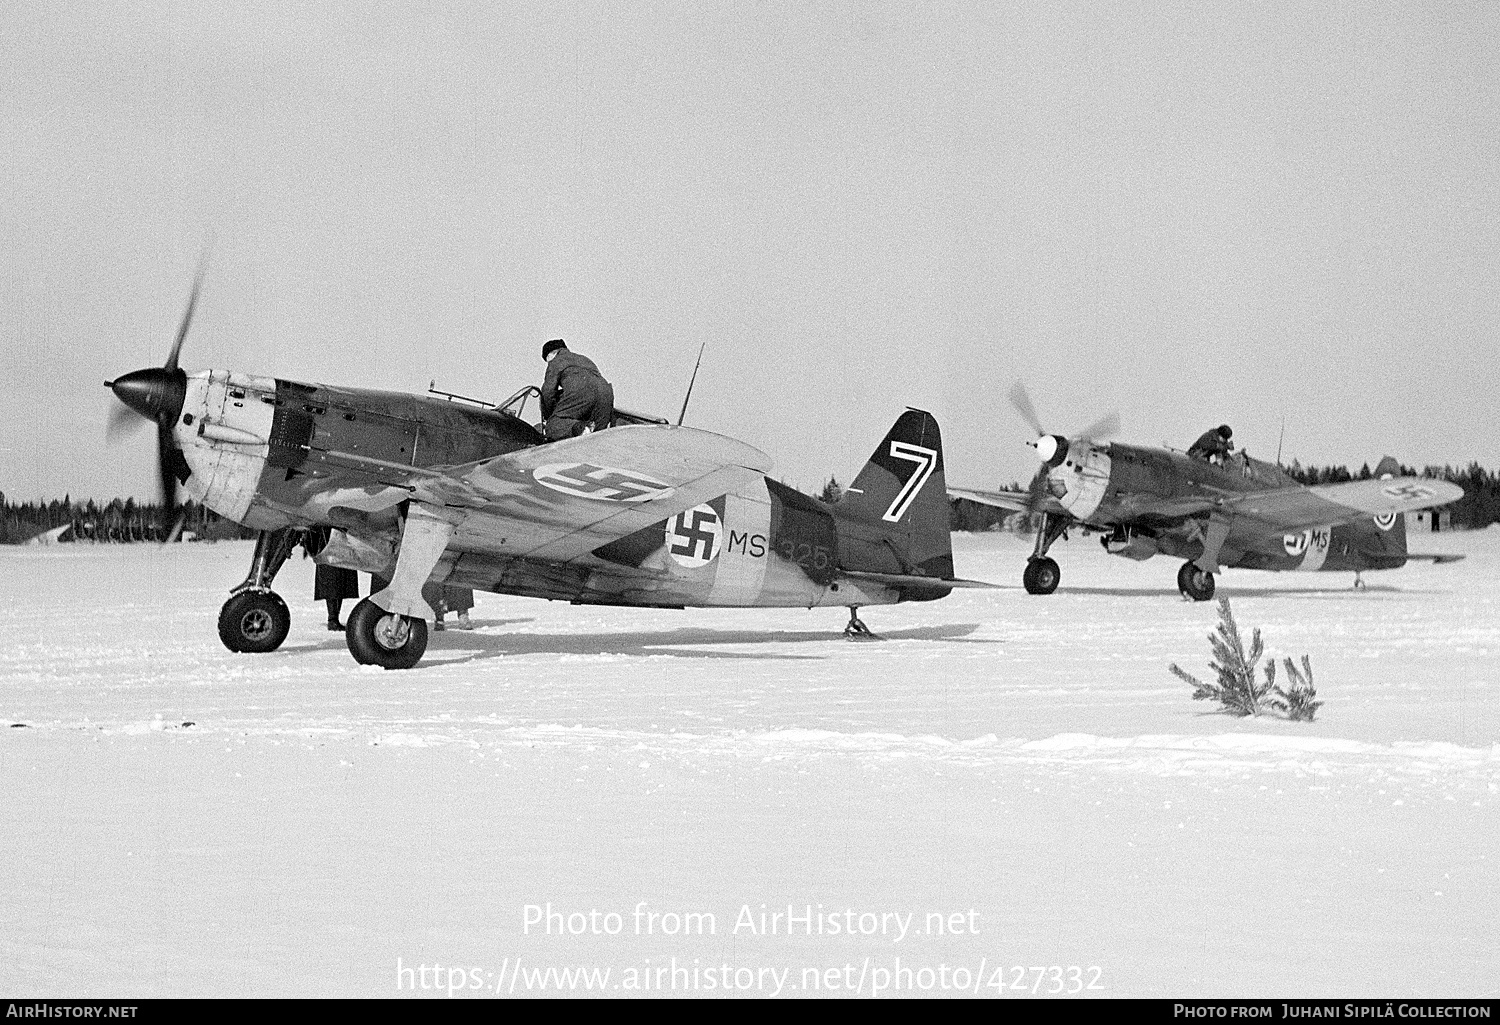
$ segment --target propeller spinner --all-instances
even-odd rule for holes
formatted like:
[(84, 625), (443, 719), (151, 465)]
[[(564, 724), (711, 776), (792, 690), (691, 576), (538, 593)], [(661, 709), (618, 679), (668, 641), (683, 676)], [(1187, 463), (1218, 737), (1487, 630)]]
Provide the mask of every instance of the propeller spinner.
[(1044, 435), (1035, 442), (1031, 443), (1036, 450), (1039, 459), (1050, 468), (1060, 465), (1066, 457), (1069, 447), (1068, 440), (1060, 435)]
[(179, 369), (168, 369), (164, 367), (138, 370), (124, 375), (112, 382), (105, 382), (120, 402), (143, 418), (157, 423), (160, 428), (166, 428), (175, 423), (183, 405), (187, 376)]

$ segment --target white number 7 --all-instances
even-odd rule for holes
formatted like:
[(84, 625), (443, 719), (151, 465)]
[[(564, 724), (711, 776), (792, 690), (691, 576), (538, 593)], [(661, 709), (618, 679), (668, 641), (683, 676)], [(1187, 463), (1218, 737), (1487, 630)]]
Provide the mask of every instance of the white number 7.
[(892, 440), (890, 452), (892, 457), (917, 464), (918, 468), (907, 481), (883, 516), (884, 521), (897, 522), (904, 516), (937, 465), (938, 454), (935, 450)]

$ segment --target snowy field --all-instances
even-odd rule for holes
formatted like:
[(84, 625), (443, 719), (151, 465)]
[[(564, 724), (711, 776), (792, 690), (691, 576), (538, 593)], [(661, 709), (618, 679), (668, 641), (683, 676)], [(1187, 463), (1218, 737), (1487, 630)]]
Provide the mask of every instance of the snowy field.
[(403, 673), (356, 666), (312, 599), (312, 564), (294, 559), (276, 583), (294, 611), (290, 640), (273, 655), (232, 655), (216, 639), (216, 610), (250, 563), (249, 543), (0, 550), (0, 605), (11, 641), (0, 654), (0, 865), (0, 992), (15, 996), (309, 995), (447, 997), (568, 990), (556, 971), (586, 968), (595, 991), (727, 995), (970, 993), (1008, 998), (1081, 989), (1086, 996), (1497, 996), (1500, 988), (1500, 532), (1417, 537), (1413, 549), (1466, 552), (1466, 562), (1372, 574), (1360, 593), (1349, 574), (1273, 575), (1231, 570), (1219, 579), (1244, 627), (1261, 626), (1272, 654), (1310, 653), (1323, 706), (1314, 724), (1215, 715), (1166, 670), (1171, 661), (1204, 672), (1215, 609), (1177, 596), (1174, 562), (1127, 563), (1078, 538), (1054, 548), (1064, 579), (1057, 595), (1032, 598), (1019, 587), (1027, 543), (1004, 535), (957, 536), (957, 572), (1004, 587), (863, 612), (883, 643), (845, 642), (842, 610), (599, 610), (479, 594), (473, 633), (436, 633), (420, 668)]

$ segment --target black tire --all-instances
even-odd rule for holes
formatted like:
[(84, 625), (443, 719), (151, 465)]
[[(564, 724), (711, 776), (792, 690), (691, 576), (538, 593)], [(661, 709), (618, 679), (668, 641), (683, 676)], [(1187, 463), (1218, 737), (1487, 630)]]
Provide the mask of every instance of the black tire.
[(244, 653), (264, 653), (276, 650), (289, 634), (290, 614), (286, 603), (275, 592), (247, 590), (233, 595), (222, 606), (218, 621), (218, 631), (222, 642), (229, 650)]
[(1045, 595), (1053, 593), (1060, 583), (1060, 568), (1054, 560), (1048, 557), (1029, 559), (1023, 575), (1023, 583), (1028, 593), (1035, 595)]
[(416, 665), (424, 653), (428, 640), (427, 623), (422, 619), (388, 613), (366, 598), (358, 603), (347, 618), (346, 639), (349, 650), (358, 663), (368, 665), (378, 665), (387, 669), (407, 669)]
[(1216, 591), (1214, 575), (1198, 568), (1195, 563), (1189, 561), (1182, 566), (1178, 574), (1178, 584), (1180, 592), (1186, 597), (1199, 602), (1212, 600)]

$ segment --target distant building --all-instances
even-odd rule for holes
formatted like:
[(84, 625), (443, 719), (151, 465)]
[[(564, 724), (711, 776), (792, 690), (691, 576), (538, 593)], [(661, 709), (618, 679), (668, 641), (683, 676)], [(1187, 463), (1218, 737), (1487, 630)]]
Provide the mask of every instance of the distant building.
[(1435, 532), (1448, 531), (1452, 529), (1451, 510), (1440, 508), (1423, 510), (1406, 514), (1406, 525), (1408, 532)]
[(30, 545), (47, 545), (74, 541), (73, 526), (71, 523), (62, 526), (43, 531), (30, 538), (26, 543)]

